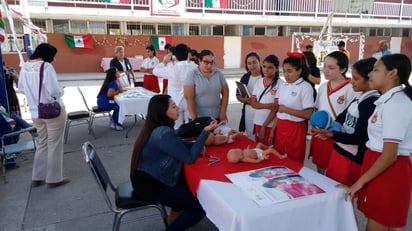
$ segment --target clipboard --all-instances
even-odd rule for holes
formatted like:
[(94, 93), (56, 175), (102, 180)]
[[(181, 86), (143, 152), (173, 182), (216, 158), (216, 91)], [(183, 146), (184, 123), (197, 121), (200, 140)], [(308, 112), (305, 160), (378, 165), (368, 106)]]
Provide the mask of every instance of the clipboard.
[(238, 81), (235, 81), (239, 92), (242, 97), (246, 97), (250, 98), (251, 96), (248, 90), (246, 85)]

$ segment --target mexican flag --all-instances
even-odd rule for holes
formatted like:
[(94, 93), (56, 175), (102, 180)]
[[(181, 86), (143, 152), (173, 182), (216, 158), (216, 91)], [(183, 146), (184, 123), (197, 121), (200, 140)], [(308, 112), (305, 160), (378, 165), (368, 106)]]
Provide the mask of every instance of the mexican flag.
[(93, 40), (91, 35), (71, 36), (73, 35), (64, 35), (65, 40), (69, 48), (93, 48)]
[(172, 36), (159, 37), (157, 36), (151, 36), (150, 39), (151, 43), (155, 49), (156, 50), (164, 50), (164, 46), (167, 44), (171, 44), (173, 43), (173, 39)]
[(227, 8), (227, 0), (204, 0), (204, 6), (207, 8)]

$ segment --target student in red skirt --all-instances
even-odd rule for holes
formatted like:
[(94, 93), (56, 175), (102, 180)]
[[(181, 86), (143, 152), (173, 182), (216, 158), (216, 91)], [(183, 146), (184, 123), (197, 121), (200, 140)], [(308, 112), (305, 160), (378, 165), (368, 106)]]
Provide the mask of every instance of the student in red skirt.
[(407, 223), (408, 212), (411, 198), (412, 178), (412, 169), (410, 157), (412, 150), (412, 88), (408, 80), (411, 73), (411, 60), (404, 54), (393, 54), (382, 57), (375, 65), (373, 71), (369, 74), (371, 87), (381, 92), (382, 96), (375, 102), (376, 109), (368, 121), (368, 133), (369, 139), (366, 145), (368, 149), (365, 154), (364, 160), (361, 171), (361, 177), (350, 187), (342, 186), (346, 191), (346, 197), (353, 198), (357, 196), (358, 207), (368, 219), (366, 230), (395, 230), (395, 228), (404, 227)]
[[(344, 53), (337, 51), (327, 54), (324, 62), (323, 73), (327, 82), (320, 85), (315, 103), (315, 111), (324, 110), (328, 112), (335, 121), (337, 115), (343, 112), (353, 100), (357, 94), (353, 90), (350, 78), (345, 77), (348, 69), (348, 58)], [(316, 136), (312, 136), (309, 155), (312, 157), (312, 162), (317, 166), (318, 172), (324, 174), (329, 162), (334, 143), (334, 141), (330, 139), (324, 140)], [(312, 134), (311, 130), (311, 126), (309, 126), (309, 134)]]
[(352, 65), (352, 77), (351, 81), (354, 92), (362, 93), (352, 101), (348, 108), (338, 115), (334, 123), (336, 123), (342, 128), (340, 132), (334, 131), (329, 131), (326, 129), (312, 129), (318, 136), (327, 139), (332, 139), (335, 141), (330, 160), (325, 175), (345, 185), (353, 185), (360, 176), (360, 172), (366, 147), (366, 143), (368, 140), (367, 130), (368, 120), (374, 111), (375, 107), (374, 102), (378, 99), (380, 95), (378, 91), (370, 88), (368, 75), (372, 70), (374, 65), (377, 60), (372, 57), (358, 61)]
[(276, 115), (277, 119), (276, 127), (272, 127), (272, 131), (275, 130), (275, 136), (274, 148), (281, 153), (286, 153), (288, 157), (303, 164), (305, 157), (307, 126), (306, 120), (308, 120), (313, 112), (314, 101), (313, 96), (313, 89), (308, 80), (308, 71), (306, 67), (304, 57), (302, 53), (294, 52), (287, 52), (288, 57), (283, 62), (283, 70), (286, 83), (282, 83), (278, 91), (278, 101), (279, 107)]

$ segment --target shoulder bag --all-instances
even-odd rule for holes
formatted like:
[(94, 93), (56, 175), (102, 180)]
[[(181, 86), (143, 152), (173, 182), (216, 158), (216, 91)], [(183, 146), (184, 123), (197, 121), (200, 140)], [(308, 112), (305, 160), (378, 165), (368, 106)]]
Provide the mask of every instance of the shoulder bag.
[(56, 101), (55, 101), (51, 103), (41, 103), (40, 101), (42, 84), (43, 80), (44, 71), (44, 67), (45, 63), (44, 62), (41, 64), (40, 71), (39, 91), (38, 104), (38, 117), (42, 119), (49, 119), (58, 117), (60, 115), (61, 109), (60, 104)]

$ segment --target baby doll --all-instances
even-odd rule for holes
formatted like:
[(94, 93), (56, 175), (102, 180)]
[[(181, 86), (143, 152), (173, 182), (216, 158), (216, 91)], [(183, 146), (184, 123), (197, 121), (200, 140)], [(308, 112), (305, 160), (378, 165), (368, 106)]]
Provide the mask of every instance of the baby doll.
[(237, 131), (232, 129), (228, 126), (224, 124), (222, 124), (213, 131), (213, 133), (210, 133), (208, 138), (205, 143), (206, 146), (213, 145), (219, 145), (229, 143), (233, 143), (235, 138), (240, 132)]
[(245, 162), (250, 163), (258, 163), (264, 160), (269, 158), (270, 154), (274, 154), (275, 155), (280, 159), (285, 159), (287, 156), (287, 154), (281, 154), (276, 150), (271, 147), (273, 146), (267, 146), (262, 143), (258, 143), (255, 149), (250, 149), (250, 146), (243, 150), (239, 149), (232, 149), (228, 151), (227, 156), (228, 162), (231, 163)]

